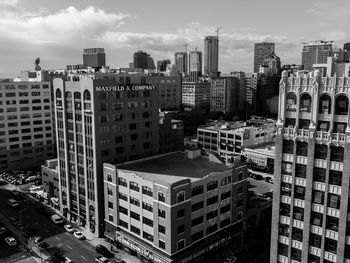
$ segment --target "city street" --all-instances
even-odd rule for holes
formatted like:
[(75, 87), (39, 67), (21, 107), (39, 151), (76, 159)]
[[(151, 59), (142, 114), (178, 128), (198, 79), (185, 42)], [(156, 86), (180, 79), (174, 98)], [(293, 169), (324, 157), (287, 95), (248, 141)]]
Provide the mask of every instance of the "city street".
[[(19, 221), (23, 229), (29, 228), (27, 226), (32, 226), (38, 231), (38, 235), (42, 236), (46, 242), (50, 245), (49, 251), (57, 250), (75, 262), (93, 262), (96, 255), (94, 246), (84, 240), (77, 240), (73, 235), (66, 232), (62, 226), (58, 226), (53, 223), (47, 215), (43, 215), (38, 213), (31, 204), (23, 202), (23, 200), (19, 200), (20, 206), (19, 208), (13, 208), (7, 205), (7, 200), (14, 197), (11, 191), (1, 188), (0, 189), (0, 213), (8, 219), (13, 218)], [(5, 256), (4, 252), (0, 252), (0, 257)]]

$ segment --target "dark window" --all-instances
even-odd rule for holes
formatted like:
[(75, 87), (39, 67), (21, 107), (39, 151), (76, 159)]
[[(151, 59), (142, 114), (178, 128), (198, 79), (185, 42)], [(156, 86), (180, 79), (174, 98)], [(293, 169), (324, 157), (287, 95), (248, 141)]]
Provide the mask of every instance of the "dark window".
[(128, 223), (126, 223), (126, 222), (119, 219), (119, 226), (121, 226), (127, 229), (128, 227)]
[(306, 178), (306, 170), (307, 166), (305, 165), (300, 164), (296, 164), (295, 172), (295, 176), (298, 177), (302, 178)]
[(183, 209), (181, 209), (177, 211), (177, 218), (181, 218), (185, 216), (185, 210)]
[(333, 132), (336, 133), (340, 133), (344, 134), (346, 129), (346, 123), (342, 123), (336, 122), (334, 123)]
[(317, 130), (319, 131), (328, 132), (330, 124), (329, 122), (325, 121), (319, 121), (318, 124)]
[(322, 168), (314, 167), (313, 176), (313, 180), (316, 181), (321, 182), (325, 182), (326, 173), (326, 169)]
[(323, 205), (324, 203), (324, 192), (315, 190), (313, 190), (312, 193), (312, 202), (314, 203)]
[(158, 192), (158, 201), (165, 202), (165, 197), (164, 193), (160, 192)]
[(311, 246), (318, 247), (316, 248), (321, 248), (321, 244), (322, 236), (312, 233), (310, 233), (310, 241), (309, 241)]
[(215, 224), (207, 228), (207, 235), (208, 235), (216, 231), (217, 231), (217, 224)]
[(331, 153), (330, 160), (332, 161), (343, 162), (344, 156), (344, 148), (342, 147), (331, 146)]
[(152, 220), (145, 217), (143, 217), (143, 224), (145, 224), (151, 227), (153, 227), (153, 221)]
[(166, 219), (164, 218), (166, 218), (166, 214), (164, 210), (160, 209), (158, 209), (158, 213), (159, 217)]
[(203, 230), (200, 231), (192, 235), (192, 242), (194, 242), (202, 238), (203, 238)]
[(301, 262), (301, 259), (302, 251), (293, 247), (291, 249), (291, 259)]
[(288, 216), (289, 218), (290, 214), (290, 209), (291, 209), (289, 204), (281, 203), (280, 206), (280, 214), (284, 216)]
[(212, 181), (208, 183), (207, 186), (207, 191), (210, 191), (216, 189), (218, 186), (218, 182), (216, 181)]
[(327, 153), (328, 149), (327, 145), (316, 144), (315, 147), (315, 158), (322, 159), (327, 159)]
[(299, 186), (295, 186), (294, 189), (294, 197), (298, 199), (304, 200), (305, 198), (305, 187)]
[(296, 154), (299, 155), (303, 156), (307, 156), (308, 148), (308, 143), (304, 142), (299, 142), (299, 140), (296, 144)]
[(312, 211), (311, 214), (311, 224), (318, 226), (322, 226), (323, 216), (323, 214), (315, 212)]
[(334, 231), (338, 231), (339, 221), (339, 219), (334, 217), (328, 216), (326, 216), (326, 228)]
[(165, 242), (164, 242), (160, 240), (159, 241), (159, 248), (165, 249), (166, 247), (165, 246)]
[(201, 202), (194, 203), (191, 208), (192, 213), (193, 212), (203, 208), (204, 203), (203, 201), (199, 201)]
[(304, 217), (304, 209), (299, 207), (294, 207), (293, 210), (293, 218), (298, 220), (303, 221)]
[(203, 223), (203, 216), (199, 216), (201, 217), (198, 217), (192, 220), (191, 225), (193, 227), (202, 223)]
[(207, 212), (206, 219), (209, 220), (214, 218), (218, 215), (218, 211), (216, 210), (214, 210), (212, 211), (208, 213)]
[(279, 234), (286, 237), (289, 237), (289, 225), (284, 224), (280, 224), (279, 227)]
[(288, 245), (282, 244), (283, 243), (278, 243), (278, 254), (280, 255), (284, 255), (282, 256), (288, 257)]
[(294, 141), (290, 140), (283, 140), (283, 153), (293, 154), (294, 146)]
[(300, 112), (311, 112), (311, 96), (308, 94), (303, 94), (300, 99)]
[(192, 197), (196, 196), (203, 193), (204, 189), (203, 190), (203, 185), (198, 185), (200, 186), (196, 186), (192, 188)]
[(299, 119), (299, 128), (302, 129), (309, 129), (310, 124), (310, 120), (304, 119)]
[(338, 195), (332, 194), (328, 194), (328, 205), (329, 207), (339, 209), (340, 207), (340, 196)]
[(140, 214), (136, 213), (132, 211), (130, 211), (130, 217), (138, 221), (140, 221)]
[(329, 173), (329, 184), (340, 186), (341, 186), (342, 182), (342, 172), (333, 170), (330, 170)]
[(166, 228), (164, 226), (160, 225), (158, 225), (159, 232), (163, 234), (166, 234)]
[(303, 236), (303, 230), (298, 228), (293, 227), (292, 230), (292, 239), (302, 242)]
[(231, 197), (231, 192), (229, 189), (228, 191), (221, 193), (221, 200), (224, 200)]
[(209, 206), (213, 204), (218, 202), (218, 196), (214, 196), (207, 199), (207, 206)]
[(348, 113), (348, 98), (344, 95), (338, 95), (335, 102), (335, 114), (340, 115), (347, 115)]
[(322, 114), (330, 114), (331, 112), (331, 98), (327, 95), (322, 95), (319, 100), (319, 113)]
[(183, 224), (177, 227), (177, 233), (178, 235), (185, 232), (185, 225)]
[(325, 251), (331, 252), (332, 253), (337, 254), (337, 241), (332, 239), (326, 238), (325, 239)]

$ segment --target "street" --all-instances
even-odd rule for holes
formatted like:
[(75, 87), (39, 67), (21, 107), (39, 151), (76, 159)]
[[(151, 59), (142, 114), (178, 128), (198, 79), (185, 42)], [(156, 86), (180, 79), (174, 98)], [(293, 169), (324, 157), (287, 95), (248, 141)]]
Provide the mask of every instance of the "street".
[[(62, 226), (58, 226), (53, 223), (47, 215), (39, 214), (34, 208), (34, 206), (29, 203), (22, 200), (18, 200), (20, 204), (19, 208), (12, 208), (7, 204), (7, 200), (14, 197), (11, 191), (1, 188), (0, 189), (0, 208), (1, 214), (10, 220), (15, 220), (19, 222), (19, 224), (23, 230), (30, 228), (36, 230), (38, 235), (42, 236), (45, 240), (51, 246), (46, 250), (50, 252), (57, 251), (62, 253), (67, 257), (75, 262), (93, 262), (96, 255), (94, 246), (84, 240), (77, 240), (73, 235), (66, 232)], [(7, 255), (11, 250), (0, 251), (0, 258)], [(0, 243), (4, 243), (2, 239)], [(0, 237), (3, 239), (6, 237)]]

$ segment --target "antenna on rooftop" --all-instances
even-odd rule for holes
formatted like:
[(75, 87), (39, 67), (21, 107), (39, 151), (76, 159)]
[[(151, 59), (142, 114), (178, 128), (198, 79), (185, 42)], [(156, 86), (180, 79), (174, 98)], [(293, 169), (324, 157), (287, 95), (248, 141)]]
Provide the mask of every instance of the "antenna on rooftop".
[(223, 27), (222, 25), (221, 27), (217, 27), (215, 31), (217, 34), (217, 39), (219, 39), (219, 32)]

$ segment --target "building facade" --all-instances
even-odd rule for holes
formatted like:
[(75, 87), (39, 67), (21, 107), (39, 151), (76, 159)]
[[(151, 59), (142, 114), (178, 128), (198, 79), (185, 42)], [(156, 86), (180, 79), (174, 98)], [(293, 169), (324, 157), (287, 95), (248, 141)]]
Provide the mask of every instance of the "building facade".
[(172, 119), (168, 117), (161, 117), (159, 120), (159, 152), (160, 154), (177, 151), (182, 151), (184, 148), (184, 132), (183, 121), (181, 120)]
[(106, 66), (106, 58), (104, 48), (88, 48), (83, 50), (83, 64), (86, 66), (96, 68), (100, 68), (104, 66)]
[(311, 71), (313, 70), (313, 64), (327, 63), (327, 57), (331, 56), (332, 58), (333, 54), (333, 41), (310, 41), (312, 42), (307, 42), (303, 43), (302, 56), (301, 64), (304, 66), (304, 70)]
[(217, 76), (218, 74), (218, 69), (219, 49), (219, 41), (217, 36), (206, 36), (204, 39), (204, 73), (209, 75), (212, 76)]
[(254, 73), (258, 73), (259, 71), (260, 66), (263, 65), (263, 62), (265, 58), (266, 57), (272, 53), (275, 52), (275, 43), (262, 42), (260, 43), (255, 43), (254, 48)]
[(182, 75), (183, 76), (189, 75), (188, 74), (188, 56), (187, 52), (176, 52), (175, 55), (175, 69), (177, 73)]
[(210, 95), (210, 112), (216, 112), (231, 113), (238, 114), (239, 110), (239, 90), (240, 88), (239, 83), (239, 79), (234, 77), (222, 77), (218, 78), (214, 78), (211, 80)]
[(239, 244), (242, 228), (242, 221), (246, 218), (247, 188), (247, 168), (245, 164), (238, 161), (226, 166), (219, 161), (200, 157), (198, 152), (189, 152), (187, 156), (182, 152), (177, 152), (136, 161), (119, 166), (104, 163), (105, 206), (106, 236), (117, 243), (122, 248), (126, 247), (133, 254), (148, 262), (170, 263), (175, 262), (190, 262), (221, 244), (234, 240)]
[(158, 153), (158, 130), (159, 124), (157, 91), (154, 86), (136, 83), (122, 84), (118, 79), (100, 79), (82, 78), (75, 81), (65, 81), (61, 79), (54, 79), (58, 155), (58, 163), (60, 198), (60, 209), (63, 216), (77, 223), (98, 236), (102, 235), (104, 210), (102, 164), (106, 162), (113, 162), (117, 163), (153, 155)]
[(200, 51), (194, 50), (196, 51), (191, 51), (189, 54), (189, 72), (191, 76), (194, 75), (194, 77), (200, 77), (202, 74), (202, 52)]
[(43, 81), (39, 82), (31, 81), (6, 81), (0, 83), (0, 171), (11, 170), (25, 169), (37, 167), (44, 163), (46, 159), (55, 157), (53, 115), (51, 92), (51, 85), (49, 81)]
[(133, 67), (136, 68), (148, 69), (149, 55), (145, 52), (141, 50), (140, 50), (136, 52), (135, 52), (133, 56)]
[(208, 107), (210, 106), (210, 86), (211, 86), (210, 82), (206, 81), (202, 80), (204, 81), (190, 82), (183, 82), (182, 85), (182, 106), (194, 109), (198, 109)]
[(157, 61), (157, 72), (166, 72), (167, 70), (167, 65), (171, 64), (171, 61), (168, 59), (163, 60)]
[(153, 75), (151, 76), (147, 76), (146, 79), (147, 83), (151, 84), (155, 86), (158, 92), (158, 100), (159, 98), (158, 104), (161, 110), (172, 110), (180, 108), (182, 96), (181, 97), (182, 89), (182, 75), (171, 76), (167, 76)]
[(272, 232), (270, 258), (270, 263), (283, 262), (350, 262), (350, 247), (349, 201), (350, 165), (348, 161), (350, 157), (349, 126), (349, 105), (350, 77), (327, 76), (323, 77), (320, 71), (316, 70), (313, 74), (307, 74), (289, 77), (287, 72), (283, 72), (280, 85), (279, 108), (277, 127), (275, 163)]
[(49, 159), (51, 160), (46, 160), (45, 164), (41, 166), (42, 184), (44, 193), (45, 193), (48, 199), (49, 203), (53, 205), (58, 209), (59, 209), (59, 198), (60, 194), (59, 189), (58, 168), (58, 159)]

